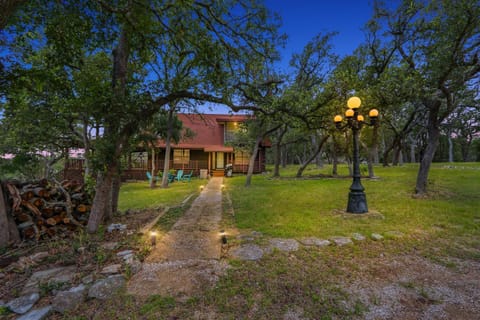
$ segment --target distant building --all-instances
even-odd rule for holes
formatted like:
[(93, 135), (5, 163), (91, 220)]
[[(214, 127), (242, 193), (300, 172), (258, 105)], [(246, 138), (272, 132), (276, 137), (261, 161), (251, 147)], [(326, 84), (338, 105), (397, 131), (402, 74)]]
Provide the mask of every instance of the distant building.
[[(232, 140), (235, 132), (239, 130), (239, 124), (251, 117), (247, 115), (209, 114), (177, 114), (178, 118), (182, 121), (184, 128), (189, 128), (195, 135), (191, 138), (182, 140), (177, 144), (172, 143), (169, 169), (181, 169), (185, 172), (193, 171), (194, 176), (199, 175), (201, 170), (213, 176), (223, 175), (226, 164), (233, 164), (233, 173), (246, 173), (248, 169), (248, 164), (250, 157), (249, 153), (241, 150), (237, 150), (233, 147), (228, 145)], [(142, 147), (127, 156), (123, 162), (122, 180), (146, 180), (146, 172), (152, 169), (152, 151)], [(83, 171), (83, 160), (77, 159), (70, 159), (65, 165), (65, 178), (80, 178)], [(165, 141), (158, 139), (155, 148), (155, 167), (157, 172), (163, 170), (165, 154)], [(254, 173), (259, 173), (265, 171), (265, 148), (270, 147), (270, 143), (267, 139), (261, 145), (255, 160)]]

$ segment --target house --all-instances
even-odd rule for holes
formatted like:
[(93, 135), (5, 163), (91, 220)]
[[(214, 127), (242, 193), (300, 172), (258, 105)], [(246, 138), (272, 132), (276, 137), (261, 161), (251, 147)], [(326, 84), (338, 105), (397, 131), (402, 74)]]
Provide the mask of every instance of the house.
[[(194, 137), (185, 139), (176, 144), (172, 143), (169, 168), (177, 170), (181, 169), (185, 172), (193, 171), (196, 176), (202, 173), (214, 176), (223, 176), (226, 164), (233, 164), (233, 173), (246, 173), (248, 169), (248, 163), (250, 159), (250, 153), (229, 146), (229, 142), (233, 140), (234, 133), (240, 129), (240, 124), (251, 117), (247, 115), (209, 114), (177, 114), (178, 118), (183, 122), (183, 127), (188, 128), (194, 133)], [(152, 150), (142, 147), (128, 155), (123, 161), (122, 180), (145, 180), (146, 172), (152, 169)], [(158, 140), (155, 146), (154, 162), (156, 171), (163, 170), (165, 155), (165, 141)], [(259, 173), (265, 171), (265, 149), (271, 146), (269, 141), (265, 140), (260, 147), (254, 164), (254, 173)], [(67, 162), (65, 179), (69, 170), (81, 170), (81, 161), (72, 159), (72, 161)]]

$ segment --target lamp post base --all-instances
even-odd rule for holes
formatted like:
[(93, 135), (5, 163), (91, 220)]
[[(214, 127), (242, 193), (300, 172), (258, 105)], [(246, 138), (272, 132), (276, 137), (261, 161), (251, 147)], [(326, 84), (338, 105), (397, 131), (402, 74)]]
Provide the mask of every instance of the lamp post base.
[(347, 209), (346, 211), (350, 213), (366, 213), (369, 211), (368, 210), (365, 192), (361, 191), (351, 191), (349, 193)]

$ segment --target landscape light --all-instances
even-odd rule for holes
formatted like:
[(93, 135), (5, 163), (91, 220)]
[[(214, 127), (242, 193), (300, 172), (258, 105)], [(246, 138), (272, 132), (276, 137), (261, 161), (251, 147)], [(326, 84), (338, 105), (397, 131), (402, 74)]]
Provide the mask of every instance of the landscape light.
[(154, 246), (156, 245), (157, 232), (153, 231), (151, 231), (150, 234), (151, 245)]
[(347, 104), (348, 108), (345, 113), (346, 121), (345, 125), (342, 125), (343, 118), (339, 115), (334, 116), (334, 122), (337, 129), (341, 130), (345, 128), (350, 128), (353, 133), (353, 181), (350, 190), (347, 208), (346, 212), (353, 213), (364, 213), (368, 212), (366, 197), (364, 192), (364, 188), (361, 183), (359, 151), (359, 133), (363, 125), (375, 126), (379, 113), (377, 109), (371, 109), (369, 113), (370, 122), (365, 122), (364, 116), (358, 113), (358, 110), (361, 105), (361, 99), (357, 97), (352, 97), (348, 99)]

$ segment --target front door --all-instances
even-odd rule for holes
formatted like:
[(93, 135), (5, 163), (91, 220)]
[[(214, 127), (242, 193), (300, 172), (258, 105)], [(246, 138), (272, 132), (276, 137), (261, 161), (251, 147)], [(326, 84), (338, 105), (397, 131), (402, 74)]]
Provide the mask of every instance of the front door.
[(224, 152), (216, 152), (216, 169), (224, 169)]

